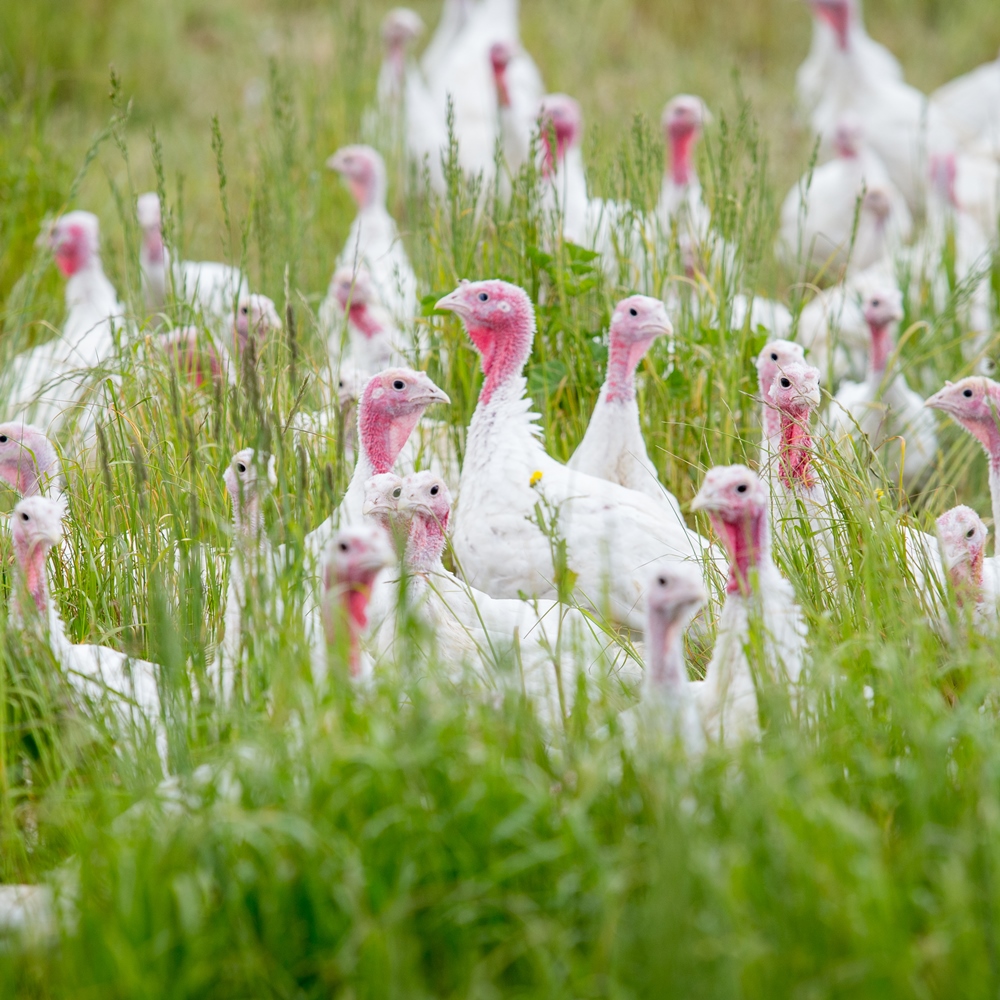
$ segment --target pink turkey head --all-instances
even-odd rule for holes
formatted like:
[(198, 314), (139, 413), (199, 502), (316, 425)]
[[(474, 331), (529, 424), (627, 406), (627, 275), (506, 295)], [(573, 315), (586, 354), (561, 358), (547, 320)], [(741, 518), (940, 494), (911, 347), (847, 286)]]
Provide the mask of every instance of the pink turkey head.
[(359, 208), (363, 209), (385, 202), (387, 184), (386, 179), (386, 169), (382, 156), (372, 147), (365, 145), (349, 145), (335, 152), (327, 161), (326, 166), (342, 175)]

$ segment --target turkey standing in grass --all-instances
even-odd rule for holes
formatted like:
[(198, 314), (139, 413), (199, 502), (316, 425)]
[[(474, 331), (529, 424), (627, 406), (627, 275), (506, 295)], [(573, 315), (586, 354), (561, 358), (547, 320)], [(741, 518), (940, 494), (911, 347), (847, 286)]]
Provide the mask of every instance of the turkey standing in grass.
[[(335, 324), (328, 335), (328, 353), (333, 370), (338, 371), (346, 360), (354, 370), (366, 376), (371, 376), (389, 367), (402, 363), (404, 359), (404, 337), (393, 318), (380, 302), (374, 285), (366, 267), (340, 267), (332, 277), (328, 293), (338, 305), (347, 322)], [(417, 350), (406, 352), (416, 355)]]
[[(893, 184), (882, 161), (865, 143), (861, 127), (851, 116), (836, 125), (833, 142), (836, 156), (831, 160), (810, 170), (789, 192), (782, 206), (778, 250), (787, 264), (802, 264), (811, 269), (820, 268), (837, 272), (849, 263), (854, 270), (863, 270), (894, 251), (911, 235), (912, 219), (904, 197)], [(883, 190), (890, 203), (890, 212), (883, 230), (881, 215), (870, 211), (857, 211), (866, 191)]]
[[(842, 384), (834, 400), (828, 420), (834, 438), (864, 436), (873, 450), (882, 452), (882, 460), (890, 482), (902, 483), (903, 489), (909, 491), (921, 481), (933, 462), (937, 449), (937, 440), (934, 422), (924, 408), (924, 399), (908, 386), (905, 375), (891, 372), (889, 363), (893, 347), (892, 328), (902, 317), (901, 295), (892, 288), (884, 288), (866, 298), (863, 309), (870, 332), (870, 349), (868, 375), (863, 383), (846, 382)], [(884, 447), (892, 441), (890, 449)]]
[[(353, 145), (341, 148), (327, 160), (327, 167), (342, 175), (358, 207), (358, 213), (352, 225), (345, 245), (337, 261), (337, 267), (358, 271), (362, 265), (366, 267), (381, 303), (402, 327), (412, 324), (418, 309), (416, 278), (394, 220), (386, 208), (387, 184), (385, 164), (380, 154), (370, 146)], [(320, 321), (329, 323), (340, 311), (332, 286), (320, 309)]]
[(404, 561), (411, 575), (409, 586), (423, 606), (430, 622), (457, 662), (465, 662), (475, 667), (485, 681), (495, 684), (504, 679), (521, 687), (548, 720), (563, 718), (576, 687), (575, 677), (581, 670), (589, 676), (606, 676), (616, 661), (624, 659), (624, 650), (580, 611), (551, 600), (495, 599), (462, 581), (445, 569), (441, 562), (451, 513), (451, 497), (445, 482), (429, 471), (406, 476), (398, 504), (399, 514), (410, 520)]
[(523, 371), (536, 333), (533, 305), (522, 288), (497, 280), (463, 283), (436, 306), (459, 314), (481, 359), (485, 378), (466, 439), (466, 450), (460, 485), (461, 500), (454, 524), (453, 545), (466, 580), (496, 597), (516, 597), (523, 593), (539, 597), (556, 597), (567, 580), (559, 581), (553, 559), (558, 537), (566, 542), (566, 569), (571, 572), (581, 602), (639, 630), (645, 625), (642, 601), (649, 561), (662, 557), (699, 562), (722, 557), (704, 539), (644, 494), (569, 469), (549, 456), (540, 441), (536, 415), (531, 412)]
[(974, 620), (979, 629), (985, 631), (995, 627), (1000, 613), (1000, 562), (997, 557), (987, 558), (985, 554), (988, 532), (985, 524), (976, 512), (967, 506), (958, 505), (937, 518), (936, 526), (941, 555), (958, 605), (963, 608), (971, 604), (974, 610)]
[(338, 508), (329, 518), (305, 537), (306, 551), (317, 557), (330, 540), (338, 524), (361, 524), (365, 485), (375, 474), (391, 472), (410, 435), (426, 409), (435, 402), (450, 403), (448, 396), (433, 383), (426, 374), (403, 368), (385, 370), (370, 379), (366, 385), (358, 405), (359, 446), (355, 469), (347, 491)]
[(666, 562), (652, 567), (647, 588), (647, 623), (645, 631), (645, 660), (640, 703), (623, 714), (621, 718), (629, 742), (638, 743), (678, 739), (688, 755), (697, 756), (705, 750), (705, 735), (695, 695), (696, 687), (691, 684), (684, 655), (684, 632), (707, 601), (707, 593), (700, 573), (693, 567), (681, 563)]
[(18, 577), (13, 618), (22, 628), (27, 625), (26, 606), (20, 603), (18, 592), (29, 598), (39, 616), (45, 640), (74, 690), (88, 701), (99, 702), (107, 698), (118, 721), (134, 732), (145, 732), (147, 727), (153, 729), (157, 749), (164, 771), (168, 768), (167, 737), (162, 718), (157, 676), (161, 668), (152, 663), (131, 657), (104, 646), (71, 643), (57, 609), (48, 592), (45, 567), (49, 552), (62, 541), (63, 504), (46, 497), (33, 496), (21, 500), (11, 515), (11, 527)]
[(160, 198), (154, 191), (139, 196), (137, 203), (137, 217), (142, 233), (140, 262), (147, 305), (151, 312), (158, 313), (165, 309), (170, 295), (194, 309), (214, 332), (221, 334), (232, 326), (232, 318), (241, 297), (249, 292), (249, 283), (239, 268), (215, 262), (172, 261), (163, 240)]
[(51, 442), (41, 429), (30, 424), (15, 421), (0, 424), (0, 478), (22, 497), (45, 495), (56, 501), (62, 499), (63, 476), (61, 462)]
[(369, 604), (380, 572), (395, 564), (393, 549), (383, 532), (371, 526), (357, 525), (336, 531), (327, 545), (322, 558), (322, 591), (320, 611), (328, 658), (339, 653), (347, 662), (349, 674), (354, 679), (369, 679), (372, 673), (372, 663), (361, 647), (361, 639), (368, 625)]
[[(757, 476), (744, 466), (737, 465), (710, 469), (692, 503), (692, 510), (706, 510), (730, 557), (730, 571), (713, 654), (703, 682), (693, 685), (700, 714), (709, 739), (731, 744), (759, 735), (757, 687), (764, 677), (788, 688), (794, 708), (798, 685), (806, 660), (807, 633), (805, 621), (790, 585), (771, 560), (767, 489)], [(762, 660), (751, 663), (751, 651), (760, 651)]]
[(852, 49), (872, 77), (893, 80), (902, 80), (902, 69), (898, 61), (887, 48), (871, 39), (864, 28), (859, 4), (854, 0), (810, 0), (813, 16), (813, 35), (810, 53), (798, 69), (796, 76), (796, 92), (800, 108), (810, 114), (820, 102), (837, 65), (840, 52), (848, 48)]
[[(216, 658), (209, 671), (213, 686), (225, 704), (232, 703), (237, 667), (243, 659), (243, 635), (244, 611), (266, 612), (269, 621), (280, 621), (280, 611), (265, 602), (278, 600), (274, 585), (277, 578), (276, 554), (265, 533), (263, 506), (266, 488), (261, 479), (261, 468), (255, 450), (248, 448), (236, 453), (224, 474), (223, 480), (232, 504), (233, 530), (233, 546), (229, 567), (228, 584), (223, 614), (224, 634)], [(250, 695), (245, 674), (243, 680), (243, 696)], [(251, 588), (255, 599), (251, 605)]]
[(93, 430), (96, 402), (86, 397), (101, 395), (98, 384), (102, 371), (114, 357), (117, 348), (118, 328), (124, 310), (104, 273), (100, 259), (98, 219), (89, 212), (75, 211), (58, 218), (47, 235), (47, 244), (52, 249), (58, 268), (67, 279), (65, 294), (67, 314), (61, 333), (54, 338), (13, 357), (0, 372), (0, 394), (3, 398), (3, 415), (10, 419), (30, 420), (48, 433), (55, 433), (69, 415), (76, 413), (81, 436), (88, 440)]
[(672, 337), (673, 329), (662, 301), (637, 294), (624, 300), (615, 308), (610, 324), (607, 374), (585, 435), (567, 465), (570, 469), (618, 484), (645, 494), (657, 502), (668, 504), (673, 514), (679, 515), (679, 507), (673, 495), (660, 484), (655, 466), (649, 459), (641, 428), (635, 382), (636, 369), (655, 339), (662, 336)]
[(986, 453), (988, 460), (988, 469), (994, 527), (1000, 525), (1000, 384), (983, 376), (971, 376), (954, 383), (950, 383), (926, 400), (926, 406), (946, 412), (979, 441)]
[(766, 344), (755, 360), (759, 391), (762, 403), (762, 443), (759, 464), (761, 469), (767, 468), (777, 451), (780, 438), (780, 416), (775, 407), (770, 404), (769, 395), (775, 376), (788, 365), (804, 362), (804, 352), (801, 345), (787, 340), (779, 339)]
[(663, 112), (661, 122), (667, 146), (667, 164), (656, 209), (656, 219), (662, 237), (670, 238), (674, 233), (683, 252), (697, 253), (697, 249), (708, 236), (711, 220), (710, 213), (702, 198), (702, 190), (693, 163), (693, 152), (708, 116), (704, 101), (692, 95), (678, 95), (668, 102)]

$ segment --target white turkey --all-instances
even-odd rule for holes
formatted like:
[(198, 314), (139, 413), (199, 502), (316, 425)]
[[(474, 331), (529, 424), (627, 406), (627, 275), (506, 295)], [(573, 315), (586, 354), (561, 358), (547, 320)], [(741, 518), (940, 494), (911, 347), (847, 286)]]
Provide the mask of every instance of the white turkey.
[[(366, 266), (382, 304), (401, 326), (406, 327), (412, 324), (418, 308), (416, 279), (395, 221), (386, 208), (387, 184), (385, 164), (380, 154), (370, 146), (354, 145), (341, 148), (328, 159), (327, 166), (343, 177), (358, 207), (358, 211), (343, 249), (337, 260), (337, 268), (348, 268), (357, 271)], [(320, 319), (329, 333), (331, 319), (340, 312), (331, 288), (320, 310)]]
[(201, 318), (214, 331), (221, 334), (231, 328), (233, 316), (242, 295), (249, 293), (248, 279), (237, 267), (215, 262), (172, 261), (163, 239), (160, 197), (153, 191), (139, 196), (137, 202), (137, 217), (142, 233), (140, 263), (147, 306), (151, 312), (158, 313), (165, 311), (171, 296), (194, 311), (194, 319)]
[(624, 486), (645, 494), (658, 503), (666, 503), (673, 514), (680, 515), (677, 500), (660, 482), (656, 468), (649, 458), (642, 432), (635, 385), (636, 368), (656, 338), (664, 336), (672, 337), (673, 329), (662, 301), (650, 297), (638, 295), (625, 299), (616, 306), (610, 325), (607, 374), (585, 435), (567, 465), (570, 469)]
[(940, 87), (931, 94), (930, 100), (939, 109), (956, 133), (964, 148), (979, 149), (1000, 158), (1000, 55), (995, 60), (980, 66)]
[(231, 385), (237, 384), (248, 346), (253, 341), (254, 358), (258, 358), (271, 337), (282, 329), (281, 320), (272, 301), (264, 295), (244, 294), (240, 299), (228, 338), (196, 326), (188, 326), (167, 331), (152, 338), (151, 347), (165, 357), (186, 381), (198, 387), (213, 382)]
[[(874, 70), (847, 34), (831, 56), (831, 70), (824, 85), (822, 98), (810, 117), (813, 130), (827, 145), (832, 141), (837, 125), (846, 115), (853, 115), (860, 124), (867, 141), (884, 164), (892, 180), (902, 193), (912, 212), (921, 209), (926, 185), (926, 166), (929, 156), (954, 150), (955, 138), (942, 114), (921, 92), (899, 80), (887, 77)], [(831, 9), (849, 9), (850, 0), (823, 0), (824, 7)]]
[(567, 579), (559, 580), (553, 560), (559, 538), (566, 542), (566, 564), (580, 602), (640, 630), (643, 626), (642, 599), (649, 561), (662, 557), (699, 562), (720, 557), (701, 536), (689, 530), (681, 518), (666, 516), (664, 506), (633, 490), (570, 470), (545, 452), (522, 374), (535, 336), (534, 309), (523, 289), (497, 279), (463, 284), (439, 302), (437, 307), (457, 313), (480, 357), (485, 378), (468, 432), (460, 486), (461, 499), (453, 532), (453, 545), (466, 580), (496, 597), (515, 597), (523, 593), (539, 597), (556, 597)]
[(45, 433), (54, 434), (68, 418), (75, 419), (78, 435), (90, 444), (97, 414), (103, 407), (102, 377), (117, 354), (121, 320), (124, 310), (104, 272), (100, 260), (98, 219), (89, 212), (75, 211), (58, 218), (46, 237), (58, 267), (67, 280), (65, 293), (67, 316), (59, 335), (6, 361), (0, 374), (0, 394), (4, 399), (3, 416), (37, 424)]
[(796, 93), (800, 109), (810, 114), (821, 101), (827, 84), (837, 65), (839, 52), (851, 48), (873, 77), (902, 80), (902, 67), (889, 50), (869, 37), (862, 22), (860, 4), (855, 0), (810, 0), (813, 16), (813, 34), (810, 52), (796, 73)]
[(526, 62), (518, 47), (510, 41), (497, 41), (491, 47), (489, 53), (497, 96), (502, 149), (509, 174), (514, 178), (529, 159), (532, 136), (538, 132), (538, 105), (543, 95), (533, 75), (525, 72)]
[(985, 524), (976, 512), (967, 506), (959, 505), (941, 515), (935, 522), (941, 554), (955, 600), (960, 608), (971, 607), (974, 623), (982, 631), (995, 630), (1000, 614), (1000, 562), (997, 557), (987, 558), (985, 554), (988, 532)]
[(428, 79), (432, 79), (446, 62), (456, 44), (461, 37), (472, 16), (480, 4), (480, 0), (444, 0), (440, 19), (434, 33), (421, 57), (421, 67)]
[(0, 479), (21, 496), (45, 495), (54, 500), (61, 500), (64, 481), (61, 462), (51, 442), (40, 428), (19, 421), (0, 423)]
[(358, 404), (358, 452), (354, 472), (346, 493), (337, 509), (320, 525), (305, 537), (306, 551), (317, 557), (329, 541), (338, 525), (361, 524), (365, 485), (372, 476), (392, 471), (402, 450), (425, 410), (434, 403), (450, 403), (448, 396), (434, 384), (425, 373), (403, 368), (385, 370), (367, 381)]
[(409, 523), (404, 562), (410, 574), (408, 599), (418, 605), (436, 634), (442, 661), (473, 666), (481, 679), (491, 687), (509, 683), (524, 691), (547, 721), (564, 718), (575, 693), (577, 676), (581, 671), (589, 678), (604, 677), (625, 655), (620, 646), (580, 611), (551, 600), (496, 599), (472, 587), (444, 568), (442, 560), (451, 513), (451, 496), (446, 484), (434, 473), (425, 471), (404, 478), (397, 513)]
[(22, 629), (35, 628), (47, 643), (71, 687), (88, 703), (106, 703), (120, 724), (130, 731), (129, 739), (139, 738), (135, 746), (141, 746), (147, 733), (152, 732), (163, 770), (168, 770), (168, 747), (158, 687), (159, 666), (103, 646), (71, 643), (55, 603), (49, 595), (46, 574), (48, 553), (62, 541), (63, 504), (47, 497), (31, 496), (20, 501), (11, 515), (11, 529), (18, 577), (14, 593), (13, 621)]
[(684, 654), (684, 632), (707, 602), (707, 594), (700, 571), (684, 563), (664, 562), (652, 566), (647, 587), (647, 622), (645, 632), (645, 659), (640, 703), (622, 714), (621, 719), (628, 742), (641, 746), (678, 740), (688, 756), (697, 756), (704, 751), (706, 741), (695, 693), (696, 688), (690, 681)]
[(784, 339), (776, 339), (766, 344), (754, 361), (758, 377), (758, 386), (762, 407), (761, 421), (762, 425), (762, 443), (759, 465), (761, 469), (767, 468), (776, 453), (780, 439), (780, 417), (777, 411), (770, 403), (769, 395), (775, 376), (786, 367), (791, 364), (804, 362), (804, 352), (801, 345)]
[(263, 504), (266, 497), (267, 481), (261, 457), (249, 447), (235, 454), (224, 474), (223, 480), (232, 505), (233, 531), (227, 590), (223, 612), (224, 634), (208, 674), (217, 694), (224, 704), (231, 704), (235, 690), (237, 675), (242, 672), (242, 696), (249, 697), (249, 680), (245, 672), (246, 621), (253, 622), (259, 618), (273, 623), (281, 619), (280, 597), (274, 586), (278, 576), (280, 553), (273, 549), (265, 531)]
[(1000, 384), (984, 376), (971, 376), (954, 383), (949, 382), (925, 402), (928, 407), (946, 412), (979, 441), (986, 453), (988, 461), (988, 473), (994, 526), (1000, 525), (1000, 419)]
[(346, 361), (351, 370), (365, 376), (371, 376), (388, 367), (403, 363), (405, 355), (417, 360), (417, 346), (409, 343), (392, 316), (381, 304), (376, 290), (367, 268), (345, 266), (337, 269), (331, 280), (328, 293), (342, 312), (343, 321), (334, 326), (328, 337), (328, 354), (333, 371), (339, 371)]
[(683, 253), (697, 254), (698, 249), (708, 236), (711, 220), (710, 213), (702, 198), (702, 190), (693, 162), (693, 153), (708, 116), (704, 101), (692, 95), (678, 95), (669, 101), (663, 112), (661, 121), (667, 148), (667, 162), (656, 210), (656, 220), (661, 238), (675, 239)]
[(320, 611), (329, 669), (346, 662), (349, 676), (354, 679), (371, 679), (372, 661), (362, 648), (362, 638), (368, 625), (369, 604), (379, 575), (396, 563), (395, 555), (384, 533), (368, 525), (344, 527), (333, 534), (322, 554)]
[[(801, 264), (811, 269), (821, 268), (828, 273), (837, 273), (849, 263), (854, 270), (863, 270), (892, 253), (909, 238), (912, 228), (912, 218), (904, 197), (892, 182), (884, 165), (864, 140), (861, 128), (851, 115), (837, 124), (833, 139), (836, 157), (810, 171), (791, 189), (782, 206), (778, 250), (788, 265)], [(864, 203), (866, 192), (882, 192), (888, 201), (888, 212), (877, 211), (881, 207), (870, 199)]]
[(843, 382), (832, 403), (827, 421), (834, 439), (864, 438), (871, 449), (877, 453), (891, 483), (901, 483), (904, 490), (910, 491), (922, 480), (933, 463), (937, 448), (936, 426), (925, 408), (923, 397), (909, 388), (904, 374), (899, 369), (899, 357), (890, 359), (893, 353), (893, 330), (903, 315), (901, 297), (894, 289), (884, 288), (866, 298), (863, 309), (870, 333), (869, 365), (865, 382)]
[(743, 465), (716, 467), (707, 473), (691, 509), (707, 512), (728, 553), (730, 564), (725, 600), (718, 622), (716, 644), (703, 682), (694, 685), (696, 702), (709, 739), (733, 745), (760, 733), (757, 696), (757, 686), (777, 685), (785, 689), (794, 710), (798, 701), (798, 690), (807, 655), (807, 628), (790, 583), (780, 574), (771, 557), (767, 490), (759, 478)]
[(540, 150), (542, 195), (540, 201), (543, 229), (550, 245), (562, 240), (591, 249), (599, 254), (603, 270), (611, 280), (635, 287), (642, 284), (649, 264), (646, 243), (646, 220), (629, 205), (589, 196), (582, 152), (583, 120), (579, 102), (565, 94), (548, 94), (541, 101), (539, 117), (541, 136)]

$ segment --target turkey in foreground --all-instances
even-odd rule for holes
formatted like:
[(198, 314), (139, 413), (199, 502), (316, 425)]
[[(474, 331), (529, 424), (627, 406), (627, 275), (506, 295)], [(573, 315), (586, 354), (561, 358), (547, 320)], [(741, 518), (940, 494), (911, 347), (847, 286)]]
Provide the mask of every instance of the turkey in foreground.
[[(794, 710), (797, 700), (797, 689), (805, 664), (807, 648), (806, 624), (789, 582), (780, 574), (771, 557), (767, 490), (758, 477), (743, 465), (711, 468), (692, 504), (692, 510), (706, 510), (730, 557), (730, 571), (713, 654), (704, 681), (693, 685), (699, 711), (709, 738), (731, 744), (759, 734), (757, 688), (769, 684), (785, 688)], [(761, 659), (752, 662), (750, 653), (759, 653)]]
[(664, 514), (664, 506), (635, 491), (575, 471), (549, 457), (540, 441), (536, 415), (531, 412), (523, 371), (535, 336), (534, 308), (525, 290), (498, 279), (463, 284), (439, 301), (436, 307), (458, 313), (481, 360), (485, 378), (468, 432), (460, 486), (461, 501), (454, 525), (453, 544), (466, 580), (496, 597), (516, 597), (523, 593), (538, 597), (556, 597), (567, 579), (558, 580), (554, 560), (558, 538), (566, 542), (566, 568), (572, 572), (579, 601), (617, 621), (641, 630), (644, 624), (642, 601), (649, 562), (662, 557), (693, 561), (721, 561), (721, 555), (679, 518)]

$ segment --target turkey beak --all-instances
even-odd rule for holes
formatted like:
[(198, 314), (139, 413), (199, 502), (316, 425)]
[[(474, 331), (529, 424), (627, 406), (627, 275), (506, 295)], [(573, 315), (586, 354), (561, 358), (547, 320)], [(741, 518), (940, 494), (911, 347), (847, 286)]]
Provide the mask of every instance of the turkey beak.
[(942, 410), (948, 412), (952, 409), (948, 404), (946, 394), (950, 388), (950, 385), (945, 387), (926, 399), (924, 405), (928, 408)]
[(690, 503), (690, 509), (692, 512), (703, 511), (713, 512), (719, 509), (719, 504), (718, 499), (712, 490), (703, 487), (695, 496)]
[(345, 171), (346, 166), (344, 162), (344, 157), (342, 151), (337, 151), (326, 160), (326, 167), (331, 170), (341, 173)]
[(375, 499), (365, 499), (362, 509), (362, 515), (367, 516), (377, 513), (393, 513), (395, 508), (382, 497)]
[(462, 295), (463, 289), (461, 286), (436, 302), (434, 309), (444, 311), (453, 312), (463, 318), (467, 315), (467, 308), (464, 303)]
[(441, 389), (428, 379), (425, 386), (422, 387), (422, 391), (412, 397), (413, 402), (428, 406), (437, 403), (450, 404), (450, 397)]

